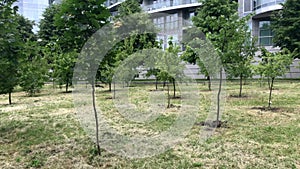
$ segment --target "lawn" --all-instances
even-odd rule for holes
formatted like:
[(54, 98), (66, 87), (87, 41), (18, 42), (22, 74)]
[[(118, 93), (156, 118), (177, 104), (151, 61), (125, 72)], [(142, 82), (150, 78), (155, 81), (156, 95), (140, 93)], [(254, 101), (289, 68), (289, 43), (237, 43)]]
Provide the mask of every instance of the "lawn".
[[(194, 125), (185, 137), (180, 142), (161, 154), (146, 158), (139, 159), (133, 158), (127, 158), (102, 150), (102, 155), (98, 156), (93, 142), (81, 126), (75, 110), (72, 93), (65, 93), (58, 88), (53, 89), (51, 85), (46, 85), (38, 96), (28, 97), (25, 92), (18, 91), (12, 94), (13, 105), (8, 105), (7, 95), (0, 95), (0, 168), (137, 168), (262, 168), (300, 168), (300, 85), (299, 81), (287, 81), (280, 80), (275, 82), (275, 89), (273, 93), (272, 112), (263, 109), (268, 103), (268, 90), (266, 82), (261, 84), (256, 81), (248, 81), (244, 87), (244, 95), (241, 99), (234, 96), (238, 94), (239, 88), (237, 81), (226, 81), (226, 102), (222, 120), (228, 122), (220, 128), (216, 129), (212, 136), (205, 141), (199, 138), (200, 132), (203, 126), (199, 125)], [(117, 112), (112, 98), (112, 93), (106, 91), (106, 88), (96, 88), (97, 104), (118, 131), (126, 135), (142, 134), (147, 135), (163, 132), (173, 125), (180, 109), (180, 103), (184, 98), (171, 99), (172, 107), (160, 113), (158, 118), (149, 123), (136, 123), (125, 119)], [(132, 84), (129, 90), (131, 102), (141, 109), (148, 108), (147, 98), (155, 88), (154, 84)], [(199, 81), (200, 97), (200, 107), (197, 111), (196, 118), (197, 123), (205, 120), (210, 107), (212, 93), (207, 90), (207, 85)], [(182, 94), (177, 92), (178, 97)]]

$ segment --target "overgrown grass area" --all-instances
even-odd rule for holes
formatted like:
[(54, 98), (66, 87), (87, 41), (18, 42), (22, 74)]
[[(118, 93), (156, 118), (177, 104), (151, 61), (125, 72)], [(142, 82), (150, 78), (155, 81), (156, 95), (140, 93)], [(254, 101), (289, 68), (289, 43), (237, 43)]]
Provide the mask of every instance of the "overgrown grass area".
[[(59, 89), (54, 89), (50, 86), (45, 86), (41, 92), (34, 97), (29, 97), (23, 92), (18, 91), (12, 94), (13, 105), (8, 105), (7, 95), (0, 95), (0, 168), (129, 168), (223, 168), (300, 168), (300, 85), (299, 81), (280, 80), (275, 82), (275, 90), (273, 91), (272, 110), (264, 110), (268, 105), (268, 88), (266, 82), (248, 81), (244, 87), (242, 98), (235, 97), (239, 91), (239, 85), (237, 81), (226, 81), (226, 102), (225, 109), (221, 119), (228, 122), (222, 127), (217, 129), (209, 139), (202, 141), (199, 137), (202, 126), (195, 124), (183, 141), (160, 155), (142, 159), (131, 159), (118, 156), (103, 150), (102, 156), (98, 156), (93, 142), (84, 131), (76, 117), (76, 113), (73, 102), (72, 93), (65, 93)], [(171, 99), (172, 107), (163, 111), (157, 119), (147, 124), (129, 122), (123, 119), (114, 106), (112, 95), (106, 88), (96, 88), (97, 104), (106, 115), (118, 129), (126, 134), (142, 133), (146, 135), (167, 130), (174, 122), (180, 110), (180, 103), (183, 98)], [(132, 84), (129, 90), (131, 103), (142, 109), (148, 108), (147, 98), (155, 88), (155, 84)], [(197, 116), (197, 122), (204, 121), (210, 108), (212, 92), (208, 91), (206, 84), (199, 82), (200, 94), (200, 106)], [(180, 92), (176, 92), (179, 97)]]

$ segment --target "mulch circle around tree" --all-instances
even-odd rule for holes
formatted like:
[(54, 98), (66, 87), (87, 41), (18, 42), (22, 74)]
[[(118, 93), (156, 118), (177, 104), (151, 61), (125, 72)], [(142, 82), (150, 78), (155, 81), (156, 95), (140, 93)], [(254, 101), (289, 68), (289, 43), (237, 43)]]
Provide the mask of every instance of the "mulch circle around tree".
[(226, 127), (227, 127), (227, 121), (222, 121), (218, 120), (220, 121), (214, 120), (216, 121), (207, 120), (209, 121), (204, 121), (197, 123), (195, 123), (195, 125), (202, 126), (206, 126), (215, 128)]

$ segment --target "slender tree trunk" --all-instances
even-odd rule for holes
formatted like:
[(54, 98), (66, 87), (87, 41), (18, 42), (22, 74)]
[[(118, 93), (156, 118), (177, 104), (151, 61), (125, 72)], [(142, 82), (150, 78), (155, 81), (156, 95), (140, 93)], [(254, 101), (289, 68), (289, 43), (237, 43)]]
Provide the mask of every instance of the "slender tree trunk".
[(11, 105), (12, 104), (11, 97), (11, 92), (9, 92), (9, 104)]
[(155, 82), (155, 89), (158, 90), (158, 81), (156, 77)]
[(66, 94), (68, 91), (69, 83), (67, 79), (66, 86)]
[(175, 80), (176, 79), (172, 78), (173, 88), (173, 98), (177, 97), (176, 96), (176, 85)]
[(269, 100), (268, 107), (270, 110), (271, 106), (271, 98), (273, 87), (274, 79), (276, 78), (271, 78), (270, 86), (269, 90), (270, 90), (269, 96)]
[(207, 76), (208, 84), (208, 88), (210, 92), (211, 90), (211, 80), (210, 76)]
[(110, 81), (109, 83), (109, 92), (113, 91), (112, 90), (112, 86)]
[(241, 73), (240, 75), (240, 86), (239, 97), (242, 97), (242, 89), (243, 83), (242, 85), (243, 81), (243, 77)]
[(169, 84), (167, 84), (168, 96), (168, 103), (167, 108), (170, 108), (170, 98), (171, 100), (170, 95), (169, 88)]
[(92, 85), (92, 96), (93, 108), (95, 117), (96, 129), (96, 143), (98, 154), (99, 155), (101, 155), (100, 147), (99, 142), (99, 127), (98, 120), (98, 116), (96, 108), (95, 97), (95, 85), (93, 80)]
[(219, 88), (217, 98), (217, 123), (219, 123), (220, 113), (220, 102), (221, 98), (219, 97), (221, 97), (222, 83), (222, 68), (220, 68), (220, 75), (219, 84)]
[(115, 99), (116, 92), (115, 85), (115, 81), (113, 84), (113, 98)]
[(268, 78), (268, 84), (269, 90), (271, 88), (271, 84), (269, 76)]
[(163, 89), (166, 85), (166, 81), (164, 81), (163, 84)]

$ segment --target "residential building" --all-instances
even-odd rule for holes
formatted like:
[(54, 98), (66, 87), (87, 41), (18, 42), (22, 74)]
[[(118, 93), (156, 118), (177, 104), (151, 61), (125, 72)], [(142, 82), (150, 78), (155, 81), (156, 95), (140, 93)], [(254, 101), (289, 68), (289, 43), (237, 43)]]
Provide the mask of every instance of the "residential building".
[[(157, 37), (158, 40), (163, 40), (164, 43), (163, 48), (166, 48), (168, 43), (167, 42), (170, 37), (172, 37), (174, 43), (179, 44), (182, 38), (183, 32), (185, 27), (187, 27), (192, 24), (191, 19), (195, 14), (196, 9), (202, 5), (196, 0), (140, 0), (141, 7), (148, 13), (149, 13), (154, 23), (160, 30)], [(122, 3), (125, 0), (107, 0), (106, 5), (110, 10), (113, 16), (116, 15), (118, 5)]]
[(284, 3), (285, 0), (239, 0), (239, 13), (241, 17), (249, 14), (253, 12), (255, 13), (250, 22), (249, 21), (250, 28), (252, 31), (252, 35), (256, 37), (258, 37), (258, 45), (266, 47), (268, 50), (272, 51), (276, 51), (280, 48), (275, 48), (274, 49), (272, 40), (273, 38), (273, 33), (270, 26), (272, 12), (282, 9), (282, 7), (281, 3)]
[[(174, 42), (179, 44), (182, 39), (182, 36), (185, 29), (192, 24), (191, 19), (195, 14), (197, 8), (201, 7), (201, 3), (198, 2), (198, 0), (139, 0), (142, 8), (148, 13), (149, 13), (154, 23), (160, 30), (157, 39), (164, 41), (163, 49), (167, 47), (168, 38), (172, 36)], [(238, 10), (240, 17), (242, 17), (254, 12), (255, 14), (249, 22), (249, 26), (251, 30), (253, 36), (258, 37), (258, 45), (263, 46), (270, 51), (277, 51), (280, 49), (277, 47), (273, 47), (272, 39), (273, 37), (273, 33), (270, 26), (271, 15), (275, 11), (282, 9), (282, 5), (279, 4), (286, 2), (283, 0), (238, 0), (239, 6)], [(290, 71), (283, 77), (290, 78), (300, 78), (299, 68), (297, 67), (299, 60), (295, 60), (291, 67)], [(196, 65), (192, 65), (188, 64), (185, 72), (188, 76), (196, 78), (204, 78), (204, 76), (197, 73), (199, 69)], [(110, 10), (113, 16), (117, 14), (117, 9), (120, 4), (126, 0), (107, 0), (106, 5)]]

